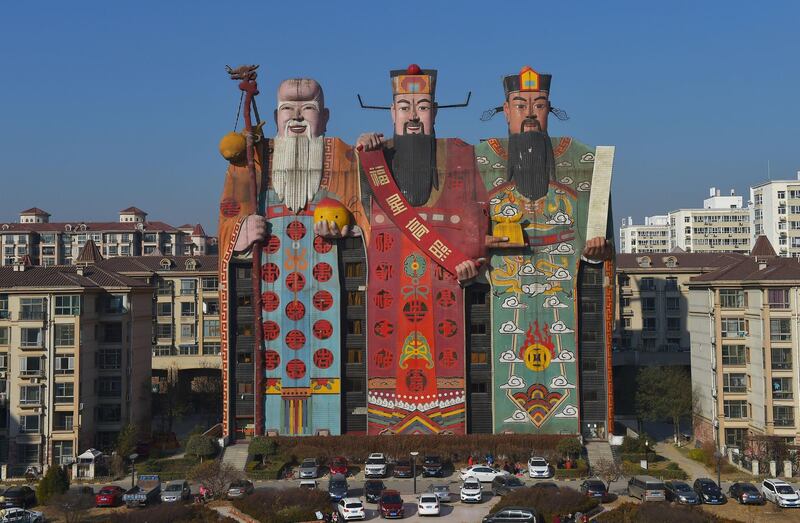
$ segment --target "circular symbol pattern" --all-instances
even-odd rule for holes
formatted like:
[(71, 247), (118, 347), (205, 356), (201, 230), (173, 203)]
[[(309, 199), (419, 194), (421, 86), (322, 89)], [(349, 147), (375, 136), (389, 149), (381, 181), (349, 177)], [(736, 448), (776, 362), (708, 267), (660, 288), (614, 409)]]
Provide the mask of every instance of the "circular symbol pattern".
[(305, 336), (302, 331), (294, 329), (288, 332), (285, 338), (286, 343), (289, 348), (294, 350), (298, 350), (302, 348), (305, 344), (306, 340)]
[(424, 390), (427, 383), (427, 378), (421, 370), (417, 369), (413, 369), (408, 372), (406, 379), (406, 384), (409, 390), (413, 392), (418, 393)]
[(320, 282), (326, 282), (331, 279), (333, 271), (332, 267), (328, 263), (320, 262), (313, 267), (312, 273), (315, 279)]
[(268, 283), (272, 283), (276, 281), (280, 275), (280, 271), (278, 267), (275, 263), (270, 262), (263, 265), (262, 268), (262, 279)]
[(392, 323), (386, 320), (381, 320), (376, 322), (374, 326), (374, 333), (378, 336), (384, 338), (394, 333), (394, 327)]
[(263, 323), (263, 331), (264, 339), (270, 341), (277, 339), (280, 333), (280, 328), (279, 324), (272, 320), (268, 320)]
[(403, 313), (408, 320), (413, 323), (416, 323), (424, 319), (428, 311), (427, 305), (422, 300), (416, 299), (412, 299), (403, 306)]
[(296, 293), (301, 291), (305, 286), (306, 282), (305, 277), (302, 273), (296, 272), (291, 272), (286, 277), (286, 284), (288, 289), (292, 292)]
[(438, 323), (437, 327), (439, 334), (440, 334), (448, 338), (454, 336), (458, 332), (458, 328), (456, 322), (452, 320), (445, 320)]
[(262, 294), (262, 307), (266, 312), (270, 312), (274, 311), (279, 307), (280, 299), (277, 293), (271, 291), (267, 291)]
[(379, 252), (387, 252), (393, 246), (394, 240), (392, 236), (386, 233), (380, 233), (376, 235), (375, 242), (376, 247)]
[(446, 368), (452, 368), (456, 364), (458, 360), (458, 356), (454, 349), (445, 349), (440, 351), (438, 355), (438, 360), (441, 365)]
[(450, 289), (445, 289), (438, 292), (436, 296), (436, 300), (438, 305), (444, 308), (448, 308), (455, 304), (456, 300), (456, 296)]
[(322, 348), (315, 351), (313, 357), (313, 361), (316, 367), (322, 369), (326, 369), (330, 367), (333, 363), (334, 356), (332, 352), (326, 348)]
[(533, 344), (524, 349), (523, 359), (527, 368), (535, 372), (544, 371), (550, 364), (552, 357), (550, 350), (545, 346), (541, 344)]
[(313, 243), (315, 251), (322, 254), (327, 253), (332, 250), (333, 244), (331, 241), (319, 236), (316, 236)]
[(294, 379), (299, 379), (304, 377), (306, 373), (306, 365), (302, 360), (298, 359), (293, 359), (288, 362), (286, 366), (286, 374), (289, 378)]
[(264, 355), (264, 364), (266, 369), (271, 371), (276, 369), (280, 364), (280, 356), (278, 352), (274, 350), (267, 350)]
[(382, 262), (377, 264), (375, 271), (375, 273), (378, 279), (384, 281), (388, 281), (392, 277), (393, 273), (393, 268), (391, 264), (386, 262)]
[(268, 254), (272, 254), (276, 253), (279, 249), (281, 243), (279, 237), (275, 235), (270, 235), (270, 236), (263, 250)]
[(294, 321), (298, 321), (304, 317), (305, 313), (305, 307), (302, 302), (295, 300), (288, 303), (285, 310), (287, 316), (290, 320)]
[(380, 349), (374, 354), (373, 361), (376, 366), (383, 369), (390, 367), (392, 365), (394, 358), (393, 354), (387, 349)]
[(289, 223), (286, 228), (286, 232), (290, 239), (297, 241), (303, 238), (306, 233), (306, 228), (304, 224), (296, 220)]
[(314, 294), (312, 301), (315, 307), (316, 308), (321, 311), (326, 311), (331, 308), (333, 302), (333, 298), (330, 292), (322, 290)]
[(317, 320), (313, 325), (313, 333), (316, 338), (322, 340), (327, 339), (331, 336), (333, 331), (333, 327), (331, 323), (327, 320), (321, 319), (323, 320)]
[(392, 293), (385, 289), (382, 289), (377, 292), (373, 299), (375, 306), (381, 309), (385, 309), (391, 306), (393, 302), (393, 298)]

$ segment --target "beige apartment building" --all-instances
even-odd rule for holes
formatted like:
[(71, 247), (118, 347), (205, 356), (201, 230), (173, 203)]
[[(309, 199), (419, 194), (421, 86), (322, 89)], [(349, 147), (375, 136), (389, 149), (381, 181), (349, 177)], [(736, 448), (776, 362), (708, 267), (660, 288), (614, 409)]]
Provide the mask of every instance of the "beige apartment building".
[(721, 450), (727, 447), (742, 448), (748, 435), (783, 437), (789, 444), (798, 441), (798, 407), (800, 395), (796, 362), (800, 361), (798, 319), (800, 312), (800, 263), (796, 258), (779, 258), (765, 236), (760, 236), (750, 255), (733, 264), (694, 278), (689, 284), (689, 329), (691, 333), (691, 375), (698, 408), (694, 422), (695, 435), (698, 440), (714, 442)]
[(750, 189), (753, 212), (754, 238), (764, 234), (776, 250), (778, 255), (800, 257), (800, 170), (795, 180), (771, 180), (754, 186)]
[(120, 256), (159, 255), (199, 255), (214, 254), (215, 244), (200, 225), (185, 224), (177, 228), (163, 222), (147, 220), (147, 213), (135, 207), (120, 210), (117, 222), (50, 222), (50, 213), (35, 207), (21, 212), (17, 223), (0, 223), (0, 266), (11, 266), (19, 262), (47, 266), (72, 264), (88, 241), (93, 241), (105, 259)]
[(0, 267), (0, 463), (6, 476), (22, 475), (29, 466), (41, 471), (48, 465), (69, 463), (89, 447), (111, 452), (122, 426), (132, 422), (144, 432), (150, 432), (150, 359), (151, 317), (153, 289), (143, 282), (96, 267), (63, 266), (45, 267), (16, 265), (11, 267)]

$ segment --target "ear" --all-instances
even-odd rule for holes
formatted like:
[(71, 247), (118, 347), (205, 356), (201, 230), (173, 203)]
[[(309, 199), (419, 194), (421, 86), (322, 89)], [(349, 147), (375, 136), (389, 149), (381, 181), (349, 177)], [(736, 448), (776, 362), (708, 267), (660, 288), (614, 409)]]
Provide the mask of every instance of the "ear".
[(509, 113), (510, 106), (507, 100), (506, 100), (503, 105), (503, 110), (505, 118), (507, 123), (510, 123), (510, 111)]
[(329, 108), (325, 107), (322, 111), (320, 115), (321, 134), (324, 134), (327, 130), (327, 124), (329, 120), (330, 114)]
[(277, 128), (277, 114), (278, 112), (276, 108), (273, 112), (274, 121)]
[(393, 101), (390, 107), (390, 112), (392, 120), (392, 123), (395, 124), (396, 122), (396, 107), (394, 102)]

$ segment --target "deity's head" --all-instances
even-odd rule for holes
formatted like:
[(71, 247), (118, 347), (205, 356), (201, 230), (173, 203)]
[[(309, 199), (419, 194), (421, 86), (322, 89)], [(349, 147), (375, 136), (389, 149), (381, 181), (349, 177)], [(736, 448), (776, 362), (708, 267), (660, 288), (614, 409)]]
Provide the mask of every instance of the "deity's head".
[(434, 135), (435, 119), (437, 108), (434, 97), (437, 71), (433, 70), (422, 70), (417, 64), (412, 64), (407, 69), (390, 71), (393, 93), (393, 102), (391, 106), (391, 114), (394, 126), (394, 134), (398, 136), (413, 134)]
[(294, 78), (283, 81), (278, 88), (277, 99), (277, 108), (275, 112), (275, 118), (277, 126), (277, 136), (281, 137), (302, 136), (313, 138), (324, 135), (329, 117), (329, 111), (324, 105), (324, 96), (323, 89), (317, 81), (309, 78)]
[(527, 65), (516, 75), (506, 76), (503, 80), (506, 98), (503, 107), (510, 135), (533, 131), (547, 133), (548, 123), (548, 117), (551, 109), (549, 98), (551, 75), (539, 74)]

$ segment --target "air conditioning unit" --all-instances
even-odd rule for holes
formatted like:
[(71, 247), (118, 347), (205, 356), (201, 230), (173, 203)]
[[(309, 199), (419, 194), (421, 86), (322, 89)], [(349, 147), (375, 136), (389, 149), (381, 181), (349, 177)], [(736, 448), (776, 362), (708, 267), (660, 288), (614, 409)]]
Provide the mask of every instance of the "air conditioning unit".
[(84, 404), (85, 403), (81, 402), (79, 404), (79, 412), (83, 410), (84, 406)]
[(41, 379), (39, 378), (32, 378), (30, 383), (37, 384), (41, 383)]
[(35, 407), (33, 410), (34, 413), (40, 413), (41, 411), (41, 407)]
[(713, 398), (717, 398), (717, 389), (716, 387), (712, 387), (711, 392), (711, 394)]
[(7, 375), (8, 374), (4, 371), (2, 372), (0, 372), (0, 379), (6, 379)]

